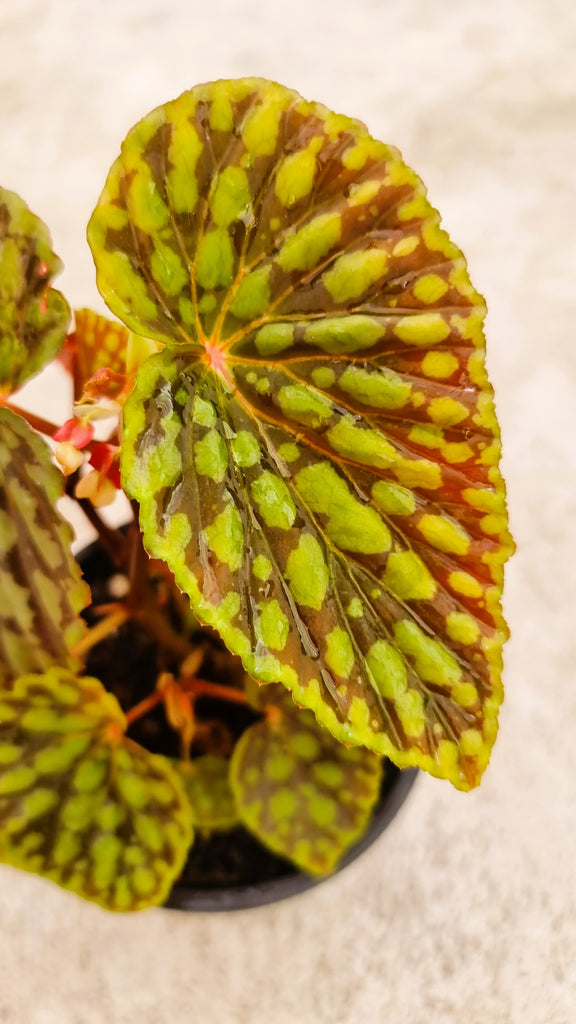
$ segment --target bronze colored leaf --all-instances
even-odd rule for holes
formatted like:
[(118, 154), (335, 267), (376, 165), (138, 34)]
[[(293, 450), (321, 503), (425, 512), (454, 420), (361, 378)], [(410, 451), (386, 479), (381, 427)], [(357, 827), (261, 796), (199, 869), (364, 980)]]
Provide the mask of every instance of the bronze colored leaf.
[(88, 386), (88, 398), (92, 400), (92, 391), (109, 399), (117, 399), (142, 361), (160, 348), (158, 344), (133, 335), (121, 324), (110, 320), (88, 309), (74, 311), (75, 328), (67, 343), (74, 386), (74, 397), (76, 402), (81, 401)]
[(162, 902), (179, 874), (192, 839), (191, 812), (181, 782), (165, 758), (150, 753), (124, 736), (126, 720), (115, 698), (94, 678), (78, 678), (64, 669), (52, 668), (44, 675), (28, 675), (18, 680), (10, 691), (0, 694), (0, 860), (19, 868), (39, 874), (111, 911), (133, 911)]
[(63, 345), (70, 316), (69, 307), (62, 295), (51, 287), (51, 279), (62, 271), (62, 263), (52, 250), (49, 232), (41, 220), (31, 212), (18, 195), (0, 187), (0, 395), (6, 395), (17, 389), (57, 354)]
[(363, 835), (379, 794), (382, 777), (382, 760), (370, 751), (358, 747), (347, 748), (318, 725), (312, 713), (297, 709), (289, 698), (278, 700), (275, 687), (265, 686), (260, 703), (270, 702), (273, 714), (248, 729), (237, 744), (231, 761), (231, 781), (242, 823), (276, 853), (289, 859), (301, 869), (312, 874), (323, 874), (332, 871), (347, 849)]
[(0, 408), (0, 687), (25, 673), (41, 671), (54, 664), (72, 666), (74, 662), (69, 651), (84, 633), (86, 627), (80, 616), (81, 611), (90, 601), (90, 592), (71, 553), (72, 530), (57, 511), (56, 504), (63, 494), (63, 477), (53, 464), (48, 446), (20, 416), (5, 408)]
[(497, 732), (502, 644), (507, 633), (500, 606), (504, 562), (512, 549), (499, 464), (499, 432), (484, 362), (483, 301), (469, 280), (464, 257), (441, 228), (420, 180), (392, 148), (371, 138), (364, 126), (269, 82), (249, 79), (198, 87), (151, 113), (129, 133), (92, 218), (89, 233), (103, 296), (131, 329), (156, 338), (168, 347), (143, 365), (126, 411), (122, 458), (125, 489), (139, 501), (146, 544), (153, 555), (166, 559), (200, 618), (218, 629), (231, 650), (241, 655), (248, 672), (265, 681), (282, 681), (341, 742), (365, 745), (404, 766), (415, 764), (466, 789), (478, 783)]

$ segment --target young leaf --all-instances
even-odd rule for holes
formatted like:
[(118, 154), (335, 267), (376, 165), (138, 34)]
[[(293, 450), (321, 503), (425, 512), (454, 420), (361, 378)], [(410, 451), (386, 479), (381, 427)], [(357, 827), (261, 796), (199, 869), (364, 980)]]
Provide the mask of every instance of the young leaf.
[(277, 701), (273, 687), (265, 687), (262, 704), (270, 699), (274, 714), (252, 726), (243, 734), (234, 751), (231, 763), (231, 782), (242, 823), (276, 853), (289, 859), (303, 870), (313, 874), (323, 874), (332, 871), (349, 846), (363, 835), (379, 793), (382, 776), (382, 760), (370, 751), (360, 748), (347, 748), (333, 739), (327, 731), (320, 728), (311, 712), (298, 710), (290, 700)]
[(62, 295), (50, 286), (51, 279), (62, 271), (62, 263), (52, 250), (49, 232), (41, 220), (31, 212), (18, 195), (0, 187), (0, 395), (6, 395), (17, 389), (58, 353), (63, 344), (70, 317), (69, 307)]
[(263, 80), (247, 79), (198, 87), (151, 113), (129, 133), (90, 223), (89, 234), (103, 297), (130, 328), (161, 340), (167, 348), (143, 364), (126, 410), (122, 457), (124, 487), (139, 503), (147, 549), (168, 562), (200, 618), (217, 628), (231, 650), (241, 655), (248, 672), (263, 680), (281, 681), (341, 741), (365, 745), (404, 766), (415, 764), (466, 789), (478, 783), (496, 734), (502, 645), (507, 632), (500, 608), (502, 565), (512, 548), (498, 463), (500, 445), (490, 386), (484, 369), (483, 301), (470, 282), (462, 255), (443, 230), (420, 181), (392, 148), (372, 139), (363, 126)]
[(159, 348), (158, 344), (133, 335), (121, 324), (110, 320), (88, 309), (74, 311), (75, 328), (67, 343), (74, 386), (74, 397), (76, 402), (80, 401), (87, 386), (93, 390), (97, 389), (107, 398), (115, 400), (126, 385), (128, 375), (133, 374), (140, 363)]
[(70, 649), (85, 632), (86, 627), (79, 613), (90, 601), (90, 590), (82, 580), (79, 568), (70, 551), (73, 535), (71, 529), (56, 510), (56, 503), (63, 495), (63, 476), (52, 464), (49, 448), (22, 418), (8, 409), (0, 407), (0, 687), (25, 673), (44, 670), (52, 664), (73, 665)]
[(110, 910), (133, 911), (164, 901), (181, 869), (192, 838), (190, 807), (181, 782), (165, 758), (151, 754), (124, 736), (125, 718), (115, 698), (94, 678), (78, 678), (64, 669), (52, 668), (44, 675), (28, 675), (18, 680), (10, 691), (0, 694), (0, 859), (6, 863), (39, 874)]
[(230, 764), (228, 760), (210, 755), (205, 755), (190, 762), (178, 761), (174, 763), (174, 767), (179, 773), (182, 779), (191, 805), (194, 824), (200, 829), (213, 830), (224, 830), (232, 828), (238, 821), (238, 815), (229, 779), (229, 770)]

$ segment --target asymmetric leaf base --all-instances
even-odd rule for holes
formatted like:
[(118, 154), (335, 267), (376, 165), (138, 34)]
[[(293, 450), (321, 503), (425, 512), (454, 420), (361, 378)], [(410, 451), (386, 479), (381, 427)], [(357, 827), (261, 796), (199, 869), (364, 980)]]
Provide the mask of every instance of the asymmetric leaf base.
[(484, 367), (483, 301), (470, 283), (462, 254), (446, 235), (418, 177), (403, 163), (396, 150), (371, 138), (361, 123), (337, 115), (273, 83), (249, 79), (199, 86), (152, 112), (128, 134), (88, 228), (101, 292), (111, 308), (134, 332), (157, 340), (165, 349), (143, 363), (125, 413), (122, 455), (123, 486), (139, 503), (147, 550), (168, 562), (199, 618), (215, 627), (254, 677), (284, 683), (337, 739), (385, 754), (401, 766), (418, 765), (466, 790), (478, 783), (497, 731), (502, 644), (507, 634), (500, 607), (503, 563), (511, 550), (502, 481), (498, 469), (500, 447), (491, 391)]

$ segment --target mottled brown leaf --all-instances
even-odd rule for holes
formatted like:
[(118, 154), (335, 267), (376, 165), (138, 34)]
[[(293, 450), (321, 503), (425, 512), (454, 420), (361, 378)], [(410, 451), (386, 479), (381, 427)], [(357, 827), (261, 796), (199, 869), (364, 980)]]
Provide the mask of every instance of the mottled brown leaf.
[(151, 113), (129, 133), (88, 229), (103, 296), (129, 327), (168, 346), (144, 364), (126, 411), (122, 458), (125, 488), (139, 502), (147, 547), (170, 564), (199, 617), (216, 627), (253, 676), (283, 682), (339, 739), (385, 753), (401, 766), (416, 764), (464, 789), (478, 783), (496, 734), (504, 624), (500, 606), (504, 561), (512, 549), (499, 464), (499, 432), (484, 363), (483, 301), (470, 282), (463, 256), (441, 228), (421, 182), (393, 148), (370, 138), (364, 126), (269, 82), (249, 79), (198, 87)]
[(71, 312), (62, 294), (51, 287), (51, 281), (62, 269), (62, 263), (52, 250), (49, 232), (41, 220), (31, 212), (18, 195), (0, 187), (0, 395), (6, 395), (17, 389), (57, 354), (63, 345)]
[(54, 664), (71, 666), (74, 662), (70, 650), (87, 629), (79, 613), (90, 601), (90, 592), (71, 553), (72, 531), (56, 509), (56, 503), (63, 493), (63, 477), (53, 464), (48, 446), (21, 417), (0, 406), (0, 687), (27, 672), (41, 671)]

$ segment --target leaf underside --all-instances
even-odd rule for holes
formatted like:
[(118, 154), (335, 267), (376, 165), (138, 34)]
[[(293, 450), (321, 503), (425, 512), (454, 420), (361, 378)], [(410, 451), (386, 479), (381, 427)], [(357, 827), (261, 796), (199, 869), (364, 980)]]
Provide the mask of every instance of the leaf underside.
[(371, 138), (359, 122), (336, 115), (273, 83), (250, 79), (200, 86), (152, 112), (129, 133), (88, 228), (101, 292), (111, 308), (130, 328), (167, 346), (143, 365), (126, 409), (122, 455), (124, 488), (139, 501), (146, 546), (168, 562), (200, 618), (218, 629), (230, 649), (241, 656), (248, 672), (264, 681), (281, 681), (341, 742), (365, 745), (404, 766), (415, 764), (466, 789), (478, 783), (497, 731), (502, 643), (507, 633), (500, 609), (503, 563), (511, 550), (499, 460), (499, 432), (484, 363), (483, 302), (470, 282), (462, 254), (441, 228), (420, 181), (394, 149)]
[(333, 870), (347, 849), (363, 835), (379, 794), (382, 777), (382, 762), (378, 756), (360, 747), (347, 748), (319, 726), (312, 712), (299, 710), (284, 692), (284, 699), (277, 697), (275, 686), (265, 686), (261, 697), (262, 705), (270, 704), (277, 713), (252, 726), (245, 732), (236, 746), (231, 760), (231, 781), (241, 820), (258, 838), (276, 853), (289, 859), (301, 869), (312, 874), (324, 874)]
[(62, 269), (62, 263), (52, 250), (49, 232), (41, 220), (31, 212), (18, 195), (0, 187), (0, 393), (8, 394), (17, 389), (58, 353), (64, 341), (71, 311), (61, 293), (50, 287), (50, 282)]
[(73, 535), (70, 526), (62, 519), (55, 506), (63, 491), (63, 476), (53, 465), (49, 448), (21, 417), (6, 408), (0, 408), (0, 686), (11, 682), (24, 673), (42, 671), (54, 664), (72, 666), (74, 662), (69, 650), (87, 630), (79, 612), (90, 602), (90, 592), (70, 551)]
[(12, 689), (0, 695), (0, 861), (37, 873), (110, 910), (135, 911), (164, 900), (180, 871), (192, 838), (190, 807), (179, 779), (165, 758), (151, 754), (124, 736), (125, 718), (115, 698), (94, 678), (78, 678), (66, 670), (53, 668), (44, 675), (29, 675), (17, 680)]

